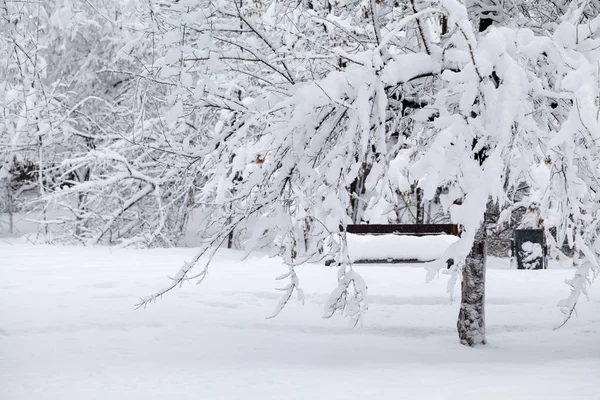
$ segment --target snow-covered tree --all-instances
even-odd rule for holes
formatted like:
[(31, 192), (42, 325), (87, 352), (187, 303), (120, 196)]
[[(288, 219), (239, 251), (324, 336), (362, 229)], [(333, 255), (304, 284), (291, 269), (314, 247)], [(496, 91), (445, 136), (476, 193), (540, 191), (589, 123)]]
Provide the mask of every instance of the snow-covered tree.
[(22, 206), (22, 194), (34, 190), (40, 195), (44, 195), (53, 178), (48, 168), (51, 164), (48, 151), (53, 142), (54, 133), (52, 119), (58, 106), (54, 95), (45, 82), (47, 61), (43, 53), (46, 43), (44, 35), (44, 25), (48, 18), (48, 10), (53, 4), (43, 5), (39, 3), (19, 3), (4, 1), (0, 6), (0, 53), (2, 61), (0, 65), (0, 94), (2, 113), (0, 126), (0, 203), (9, 216), (9, 231), (13, 229), (12, 214)]
[[(458, 325), (460, 341), (470, 346), (485, 343), (484, 299), (485, 247), (490, 211), (501, 210), (500, 227), (518, 207), (529, 210), (524, 223), (545, 228), (552, 257), (558, 256), (565, 241), (572, 250), (576, 274), (571, 295), (560, 304), (568, 319), (592, 277), (598, 274), (598, 160), (600, 27), (599, 6), (591, 1), (408, 0), (404, 1), (348, 0), (308, 0), (232, 1), (228, 0), (130, 1), (113, 6), (91, 0), (46, 6), (41, 34), (30, 46), (42, 40), (54, 46), (39, 46), (47, 67), (29, 70), (26, 79), (42, 81), (31, 98), (16, 74), (2, 74), (3, 90), (19, 100), (4, 108), (15, 122), (32, 115), (14, 112), (33, 100), (41, 117), (31, 135), (52, 139), (35, 161), (60, 183), (52, 186), (40, 178), (41, 195), (69, 213), (50, 221), (55, 237), (75, 238), (85, 244), (173, 245), (179, 243), (193, 209), (202, 215), (202, 246), (197, 256), (183, 266), (167, 288), (141, 302), (147, 303), (187, 280), (205, 277), (212, 253), (235, 238), (247, 251), (267, 246), (284, 259), (290, 271), (280, 278), (289, 280), (275, 314), (296, 294), (302, 297), (295, 265), (341, 254), (338, 284), (325, 307), (326, 317), (342, 311), (358, 324), (365, 307), (366, 285), (347, 259), (344, 225), (379, 219), (406, 221), (402, 208), (417, 203), (414, 220), (426, 219), (421, 204), (440, 203), (436, 213), (461, 226), (461, 240), (451, 246), (442, 260), (427, 267), (431, 279), (453, 258), (452, 280), (462, 279), (462, 301)], [(515, 194), (522, 186), (530, 189), (516, 200)], [(73, 33), (61, 38), (56, 28)], [(8, 40), (6, 50), (21, 42)]]
[[(462, 237), (446, 254), (458, 261), (454, 271), (462, 270), (462, 302), (458, 325), (461, 342), (470, 345), (485, 343), (484, 302), (486, 207), (501, 205), (504, 219), (516, 205), (536, 209), (555, 255), (565, 239), (576, 249), (574, 261), (578, 266), (571, 296), (560, 304), (569, 317), (589, 280), (598, 270), (596, 243), (598, 155), (594, 138), (598, 133), (598, 49), (599, 20), (597, 9), (586, 2), (574, 2), (559, 9), (560, 21), (550, 21), (553, 15), (519, 6), (506, 11), (493, 1), (470, 3), (468, 8), (455, 0), (411, 3), (410, 11), (391, 9), (392, 18), (380, 18), (377, 2), (360, 2), (361, 9), (373, 18), (362, 21), (364, 37), (344, 36), (346, 41), (357, 44), (353, 53), (333, 47), (348, 62), (324, 76), (302, 81), (291, 75), (284, 93), (265, 102), (249, 101), (246, 123), (218, 138), (218, 145), (204, 153), (206, 183), (200, 194), (217, 205), (210, 222), (219, 227), (196, 258), (185, 265), (161, 295), (188, 278), (203, 254), (223, 242), (228, 232), (254, 216), (258, 221), (246, 246), (250, 251), (260, 239), (274, 243), (289, 265), (290, 282), (277, 312), (299, 287), (294, 265), (319, 256), (321, 251), (344, 252), (344, 234), (337, 227), (358, 220), (355, 199), (365, 195), (378, 201), (408, 190), (413, 181), (423, 190), (425, 199), (433, 199), (440, 187), (446, 188), (439, 198), (452, 221), (462, 226)], [(342, 263), (338, 286), (326, 308), (326, 316), (340, 310), (357, 319), (363, 310), (365, 285), (349, 263)], [(525, 182), (531, 189), (530, 194), (515, 205), (509, 195)], [(327, 16), (333, 19), (340, 10), (332, 5)], [(430, 266), (430, 278), (445, 264)], [(203, 278), (207, 266), (197, 275)]]

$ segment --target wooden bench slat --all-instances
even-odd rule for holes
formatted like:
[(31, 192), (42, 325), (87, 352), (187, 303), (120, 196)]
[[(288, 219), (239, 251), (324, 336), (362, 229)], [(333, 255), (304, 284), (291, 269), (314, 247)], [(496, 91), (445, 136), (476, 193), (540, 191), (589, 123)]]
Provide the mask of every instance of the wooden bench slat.
[(387, 259), (361, 259), (354, 261), (354, 264), (402, 264), (421, 263), (425, 263), (430, 262), (435, 260), (429, 260), (407, 259), (400, 259), (391, 258)]
[[(346, 226), (346, 232), (361, 235), (373, 235), (394, 234), (403, 235), (422, 236), (444, 234), (459, 236), (460, 233), (457, 225), (453, 224), (400, 224), (396, 225), (382, 224), (351, 224)], [(343, 231), (343, 226), (339, 228)]]

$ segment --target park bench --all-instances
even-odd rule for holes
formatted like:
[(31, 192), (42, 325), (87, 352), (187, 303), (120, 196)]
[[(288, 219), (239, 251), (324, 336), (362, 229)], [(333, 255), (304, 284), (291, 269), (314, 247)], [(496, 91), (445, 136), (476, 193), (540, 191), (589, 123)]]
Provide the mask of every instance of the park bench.
[[(445, 235), (460, 236), (460, 230), (458, 225), (450, 224), (352, 224), (346, 226), (346, 232), (351, 235), (366, 236), (374, 236), (393, 235), (419, 237)], [(412, 257), (392, 256), (383, 254), (380, 256), (373, 256), (373, 254), (363, 257), (359, 253), (352, 262), (360, 264), (383, 263), (419, 263), (432, 261), (439, 257), (433, 256), (429, 258), (421, 256), (418, 258)], [(326, 266), (337, 264), (336, 260), (328, 259), (325, 263)], [(352, 252), (352, 243), (348, 239), (349, 252)], [(370, 249), (369, 253), (377, 252), (377, 249)], [(453, 260), (448, 260), (449, 266)], [(342, 232), (344, 227), (339, 227)], [(413, 239), (410, 243), (416, 243)]]

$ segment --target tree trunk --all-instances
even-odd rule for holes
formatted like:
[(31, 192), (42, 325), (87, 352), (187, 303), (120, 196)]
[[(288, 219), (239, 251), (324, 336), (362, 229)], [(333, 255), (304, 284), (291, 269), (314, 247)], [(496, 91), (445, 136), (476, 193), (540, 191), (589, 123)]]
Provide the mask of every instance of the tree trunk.
[[(472, 347), (481, 344), (486, 344), (485, 329), (485, 289), (487, 229), (490, 217), (495, 212), (495, 203), (490, 200), (487, 204), (484, 220), (475, 235), (475, 239), (471, 250), (465, 261), (461, 286), (461, 304), (457, 324), (458, 333), (461, 343)], [(474, 4), (479, 15), (479, 32), (483, 32), (493, 24), (496, 13), (485, 8), (497, 6), (496, 0), (476, 0)], [(487, 146), (474, 155), (482, 166), (487, 157)], [(501, 84), (494, 71), (491, 76), (494, 80), (496, 88)], [(477, 138), (474, 138), (473, 147), (477, 144)]]
[(476, 233), (472, 249), (465, 261), (461, 286), (461, 305), (458, 318), (457, 327), (458, 333), (461, 343), (472, 347), (477, 345), (486, 343), (485, 332), (485, 284), (486, 262), (486, 235), (487, 217), (484, 221)]
[(11, 180), (10, 175), (6, 182), (7, 205), (7, 211), (9, 222), (9, 234), (12, 235), (14, 234), (14, 201), (12, 193)]
[(370, 171), (370, 165), (363, 161), (362, 167), (357, 178), (351, 183), (350, 188), (350, 196), (351, 194), (350, 205), (351, 207), (350, 214), (353, 224), (358, 224), (362, 221), (363, 211), (363, 205), (362, 201), (361, 196), (365, 194), (365, 182), (368, 175)]
[(422, 189), (417, 187), (416, 190), (416, 224), (423, 224), (424, 222), (424, 205), (422, 195), (423, 195), (423, 191)]
[(234, 244), (234, 231), (233, 229), (229, 232), (227, 242), (227, 247), (228, 249), (232, 249)]

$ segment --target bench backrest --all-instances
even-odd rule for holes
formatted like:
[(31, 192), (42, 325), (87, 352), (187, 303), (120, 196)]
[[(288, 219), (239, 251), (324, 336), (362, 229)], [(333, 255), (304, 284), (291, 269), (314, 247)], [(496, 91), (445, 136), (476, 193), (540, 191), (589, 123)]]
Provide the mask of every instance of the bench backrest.
[[(376, 235), (393, 234), (402, 235), (423, 236), (445, 234), (460, 236), (460, 231), (458, 225), (452, 224), (398, 224), (394, 225), (390, 224), (351, 224), (346, 226), (346, 231), (349, 233), (361, 235)], [(343, 230), (342, 226), (340, 229)]]

